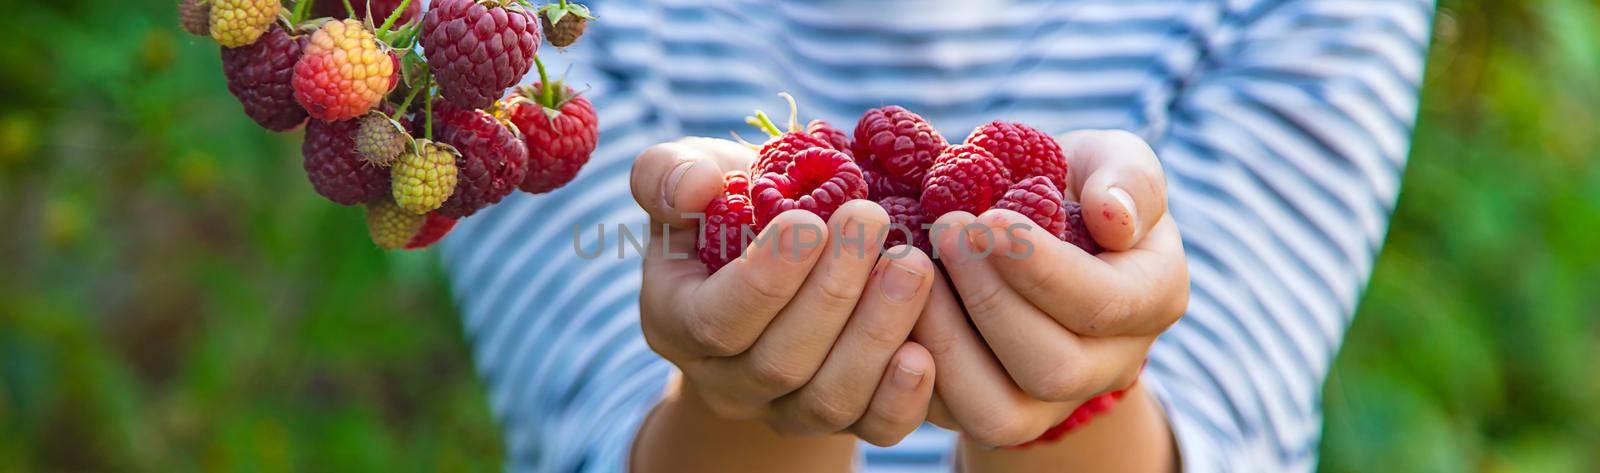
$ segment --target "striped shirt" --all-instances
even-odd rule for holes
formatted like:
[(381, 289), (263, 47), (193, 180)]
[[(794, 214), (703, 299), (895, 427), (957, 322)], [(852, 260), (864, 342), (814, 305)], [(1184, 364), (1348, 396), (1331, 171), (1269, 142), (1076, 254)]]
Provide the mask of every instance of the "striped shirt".
[[(492, 411), (503, 424), (511, 471), (623, 471), (637, 426), (659, 397), (672, 368), (645, 345), (639, 325), (640, 260), (636, 251), (617, 258), (617, 223), (642, 236), (645, 218), (628, 191), (631, 158), (651, 144), (690, 135), (727, 136), (752, 109), (785, 110), (775, 93), (788, 90), (800, 99), (803, 117), (826, 119), (847, 129), (868, 108), (894, 103), (919, 112), (955, 142), (975, 126), (993, 119), (1025, 122), (1055, 134), (1088, 127), (1132, 130), (1153, 144), (1168, 174), (1171, 212), (1182, 231), (1193, 283), (1188, 314), (1154, 344), (1143, 380), (1165, 407), (1185, 468), (1197, 471), (1309, 471), (1315, 466), (1321, 424), (1321, 386), (1366, 282), (1395, 204), (1416, 109), (1433, 7), (1429, 0), (794, 0), (598, 0), (591, 3), (600, 20), (577, 48), (543, 55), (556, 72), (570, 67), (571, 83), (586, 84), (601, 118), (601, 147), (574, 183), (549, 195), (516, 195), (464, 222), (444, 243), (443, 256)], [(947, 471), (955, 435), (927, 425), (893, 448), (862, 447), (870, 471)], [(585, 251), (593, 251), (595, 225), (607, 225), (607, 254), (589, 261), (574, 251), (574, 226), (585, 228)]]

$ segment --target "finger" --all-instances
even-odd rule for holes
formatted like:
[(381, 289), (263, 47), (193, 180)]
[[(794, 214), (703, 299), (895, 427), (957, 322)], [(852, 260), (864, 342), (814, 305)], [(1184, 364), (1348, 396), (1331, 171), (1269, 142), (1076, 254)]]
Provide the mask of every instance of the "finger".
[(1176, 226), (1169, 217), (1163, 219), (1139, 245), (1127, 251), (1092, 256), (1048, 233), (1023, 215), (1007, 210), (990, 210), (979, 217), (978, 222), (988, 228), (993, 237), (994, 250), (988, 252), (986, 260), (1012, 290), (1076, 334), (1090, 336), (1154, 335), (1163, 331), (1177, 321), (1186, 307), (1188, 292), (1186, 261)]
[[(985, 241), (977, 232), (949, 232), (936, 245), (956, 262), (945, 266), (974, 326), (1010, 376), (1023, 391), (1040, 400), (1056, 402), (1082, 401), (1103, 390), (1113, 382), (1117, 373), (1106, 364), (1117, 359), (1089, 359), (1096, 354), (1085, 351), (1079, 337), (1038, 309), (1014, 290), (988, 262), (1013, 257), (1001, 255), (1006, 229), (994, 230), (986, 249), (982, 243), (965, 250), (970, 241)], [(939, 220), (960, 229), (973, 222), (969, 214), (953, 213)], [(962, 261), (963, 255), (992, 251), (992, 256)]]
[(898, 443), (922, 424), (928, 414), (935, 377), (935, 366), (930, 354), (918, 343), (906, 341), (895, 353), (887, 371), (883, 375), (866, 413), (850, 430), (863, 440), (881, 447), (887, 447)]
[(1059, 421), (1041, 413), (1042, 403), (1031, 398), (1015, 384), (970, 324), (953, 291), (940, 279), (933, 284), (926, 307), (915, 325), (911, 338), (929, 351), (939, 372), (935, 385), (935, 391), (956, 430), (982, 445), (995, 446), (1019, 444), (1035, 438), (1051, 425)]
[(808, 211), (796, 210), (782, 213), (758, 235), (741, 257), (731, 262), (698, 284), (665, 284), (658, 290), (644, 294), (643, 304), (665, 307), (661, 314), (669, 318), (651, 327), (664, 339), (690, 353), (702, 356), (727, 357), (742, 353), (754, 343), (776, 314), (790, 302), (815, 264), (828, 240), (821, 219)]
[(894, 354), (906, 340), (925, 304), (935, 270), (931, 260), (914, 248), (907, 250), (908, 256), (899, 259), (881, 258), (861, 300), (815, 376), (799, 390), (776, 401), (773, 405), (788, 422), (787, 430), (799, 433), (829, 433), (841, 431), (853, 424), (864, 414), (882, 375)]
[(636, 202), (655, 221), (665, 223), (678, 228), (692, 228), (698, 221), (688, 214), (700, 213), (710, 201), (722, 193), (723, 174), (730, 170), (747, 169), (754, 152), (727, 141), (702, 138), (691, 138), (649, 147), (635, 159), (631, 173), (630, 186)]
[(866, 288), (878, 259), (883, 242), (876, 238), (889, 223), (889, 217), (881, 207), (869, 201), (859, 200), (842, 205), (830, 218), (828, 245), (794, 298), (775, 316), (748, 351), (736, 357), (707, 360), (719, 377), (730, 382), (740, 398), (749, 403), (764, 404), (798, 389), (811, 379), (827, 357)]
[(941, 398), (935, 393), (931, 398), (926, 421), (944, 429), (959, 432), (961, 427), (955, 421), (953, 416)]
[(1073, 191), (1080, 199), (1085, 223), (1096, 242), (1110, 251), (1122, 251), (1134, 247), (1167, 214), (1166, 183), (1164, 172), (1154, 152), (1144, 140), (1132, 133), (1119, 130), (1086, 130), (1069, 134), (1060, 140), (1068, 157)]

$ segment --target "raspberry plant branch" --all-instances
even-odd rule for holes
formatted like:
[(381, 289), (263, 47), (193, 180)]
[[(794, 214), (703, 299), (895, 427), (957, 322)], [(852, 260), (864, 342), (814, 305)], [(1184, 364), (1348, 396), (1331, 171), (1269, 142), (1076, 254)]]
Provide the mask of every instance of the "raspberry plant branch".
[[(397, 120), (405, 114), (422, 88), (418, 87), (411, 90), (404, 101), (399, 106), (396, 112), (391, 117), (391, 119)], [(423, 85), (425, 88), (427, 85), (426, 80)]]
[(382, 36), (402, 17), (412, 1), (413, 0), (404, 0), (391, 13), (378, 30), (378, 35)]
[(433, 141), (433, 112), (434, 92), (432, 89), (432, 80), (431, 76), (424, 81), (424, 87), (426, 90), (425, 115), (425, 123), (424, 138)]

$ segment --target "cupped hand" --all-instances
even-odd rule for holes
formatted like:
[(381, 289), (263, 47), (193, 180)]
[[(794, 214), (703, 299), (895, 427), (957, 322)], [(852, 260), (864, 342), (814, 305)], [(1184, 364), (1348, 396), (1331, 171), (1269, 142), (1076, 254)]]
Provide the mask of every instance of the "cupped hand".
[(1062, 137), (1072, 173), (1067, 191), (1081, 197), (1084, 219), (1093, 238), (1108, 251), (1094, 256), (1034, 225), (1026, 216), (1007, 210), (991, 210), (977, 216), (962, 212), (947, 214), (936, 222), (935, 246), (951, 285), (937, 284), (911, 338), (927, 347), (940, 371), (932, 420), (985, 447), (1024, 444), (1066, 418), (1081, 403), (1101, 393), (1128, 388), (1136, 381), (1150, 347), (1158, 335), (1178, 320), (1187, 306), (1189, 285), (1184, 253), (1176, 224), (1167, 214), (1165, 176), (1151, 148), (1133, 134), (1113, 131), (1084, 131)]
[[(880, 249), (889, 217), (879, 206), (865, 200), (846, 203), (826, 223), (809, 212), (793, 211), (779, 215), (753, 241), (743, 256), (711, 275), (695, 256), (696, 214), (722, 191), (722, 176), (726, 170), (747, 169), (755, 153), (727, 140), (693, 138), (650, 147), (635, 160), (631, 180), (633, 196), (650, 215), (652, 238), (644, 260), (640, 307), (644, 335), (651, 348), (681, 369), (685, 386), (717, 416), (735, 420), (760, 420), (781, 433), (803, 435), (849, 432), (877, 445), (895, 444), (924, 421), (935, 382), (935, 364), (927, 349), (907, 339), (934, 285), (936, 270), (929, 258), (914, 248)], [(905, 256), (879, 258), (882, 253)]]

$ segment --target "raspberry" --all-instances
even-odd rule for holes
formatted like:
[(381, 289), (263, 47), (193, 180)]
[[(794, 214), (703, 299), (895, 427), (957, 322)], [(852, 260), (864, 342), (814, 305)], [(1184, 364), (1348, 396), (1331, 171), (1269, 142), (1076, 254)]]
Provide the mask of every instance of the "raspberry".
[(356, 121), (328, 122), (312, 120), (307, 124), (302, 150), (304, 157), (304, 167), (315, 191), (336, 203), (344, 205), (352, 205), (371, 201), (389, 192), (390, 181), (388, 169), (372, 165), (361, 159), (355, 150), (354, 136), (359, 125)]
[(528, 10), (512, 0), (438, 0), (433, 3), (424, 15), (421, 42), (442, 94), (452, 103), (469, 108), (487, 108), (504, 94), (505, 90), (516, 84), (531, 69), (540, 41), (539, 25)]
[(224, 47), (241, 47), (256, 41), (278, 17), (280, 6), (279, 0), (210, 0), (209, 23), (210, 36)]
[(1046, 176), (1059, 186), (1066, 186), (1068, 169), (1063, 151), (1055, 140), (1044, 132), (1023, 124), (995, 121), (976, 128), (965, 142), (983, 148), (1005, 163), (1014, 178), (1021, 179), (1037, 176)]
[(407, 153), (413, 149), (412, 139), (403, 126), (381, 111), (373, 110), (358, 118), (357, 133), (354, 140), (357, 151), (361, 158), (369, 163), (380, 166), (388, 166), (403, 153)]
[(522, 190), (534, 194), (549, 192), (565, 185), (575, 178), (582, 167), (587, 163), (597, 144), (598, 138), (598, 120), (590, 101), (575, 94), (571, 88), (557, 82), (550, 101), (554, 108), (541, 105), (543, 85), (519, 86), (504, 103), (505, 117), (522, 132), (528, 148), (529, 171), (518, 187)]
[(926, 254), (932, 255), (929, 230), (923, 225), (930, 222), (924, 215), (917, 199), (907, 197), (893, 196), (884, 198), (878, 201), (879, 205), (886, 211), (891, 218), (891, 226), (884, 244), (885, 250), (901, 244), (908, 244), (921, 250)]
[(301, 57), (307, 37), (289, 34), (282, 26), (272, 25), (256, 42), (237, 48), (222, 47), (221, 59), (228, 89), (241, 103), (246, 114), (263, 128), (274, 131), (287, 131), (298, 127), (306, 121), (307, 113), (295, 99), (293, 83), (296, 65)]
[(1089, 232), (1082, 216), (1081, 206), (1077, 203), (1068, 202), (1064, 204), (1065, 223), (1063, 231), (1058, 235), (1060, 239), (1075, 245), (1092, 255), (1097, 255), (1106, 251), (1093, 238)]
[(427, 213), (440, 207), (452, 194), (457, 184), (456, 150), (448, 145), (420, 139), (415, 146), (415, 151), (403, 153), (391, 169), (392, 195), (395, 202), (401, 209), (417, 214)]
[(1066, 208), (1063, 204), (1063, 197), (1057, 186), (1049, 177), (1035, 176), (1017, 182), (994, 204), (993, 208), (1011, 210), (1023, 214), (1049, 233), (1059, 237), (1066, 231), (1067, 219)]
[(361, 21), (348, 19), (327, 22), (312, 35), (304, 50), (304, 55), (296, 65), (293, 86), (297, 100), (313, 118), (325, 121), (345, 120), (359, 116), (374, 107), (392, 90), (399, 80), (398, 60)]
[(1000, 161), (987, 151), (972, 145), (949, 146), (937, 158), (926, 176), (920, 202), (928, 220), (935, 220), (948, 212), (963, 211), (978, 214), (990, 208), (1010, 186), (1012, 181), (1008, 171)]
[(750, 187), (751, 181), (749, 175), (742, 171), (730, 171), (724, 177), (724, 192), (730, 194), (736, 194), (750, 196)]
[(752, 176), (758, 176), (770, 173), (786, 173), (794, 160), (796, 155), (803, 151), (815, 148), (832, 149), (827, 142), (807, 134), (790, 132), (782, 134), (763, 145), (759, 151), (758, 157), (752, 168)]
[(559, 48), (565, 48), (576, 42), (585, 32), (588, 20), (593, 18), (586, 7), (575, 3), (557, 2), (551, 2), (551, 4), (541, 9), (540, 14), (541, 24), (547, 40), (550, 44)]
[(849, 156), (832, 148), (820, 147), (803, 150), (795, 155), (793, 162), (785, 172), (770, 172), (762, 174), (753, 184), (751, 190), (752, 199), (756, 210), (755, 214), (757, 229), (763, 228), (775, 217), (785, 211), (799, 208), (810, 211), (827, 221), (836, 209), (848, 201), (867, 197), (866, 184), (859, 168)]
[(754, 209), (748, 193), (749, 176), (740, 171), (731, 171), (725, 177), (725, 187), (724, 194), (712, 200), (707, 206), (704, 212), (705, 217), (703, 233), (697, 243), (698, 254), (700, 259), (712, 273), (741, 256), (745, 248), (744, 232), (754, 224)]
[(911, 186), (921, 186), (924, 176), (936, 157), (949, 143), (922, 117), (899, 106), (888, 106), (867, 111), (859, 121), (854, 131), (854, 156), (897, 182)]
[(399, 208), (394, 202), (386, 198), (381, 198), (366, 204), (366, 221), (370, 237), (375, 244), (386, 249), (398, 249), (407, 245), (420, 230), (427, 219), (425, 216), (409, 212)]
[[(396, 9), (403, 0), (371, 0), (364, 2), (357, 0), (351, 0), (351, 4), (357, 15), (358, 19), (365, 19), (370, 8), (374, 23), (381, 25)], [(311, 17), (330, 17), (336, 19), (345, 19), (349, 17), (342, 1), (336, 0), (322, 0), (313, 4)], [(419, 0), (412, 0), (395, 25), (405, 25), (419, 16), (423, 2)]]
[(831, 147), (854, 157), (852, 149), (853, 144), (849, 136), (841, 130), (835, 127), (823, 120), (818, 119), (810, 122), (805, 129), (805, 133), (826, 143)]
[(881, 199), (889, 197), (905, 197), (916, 198), (920, 196), (921, 192), (920, 186), (912, 186), (903, 184), (888, 177), (882, 173), (863, 163), (863, 175), (868, 185), (869, 196), (874, 199)]
[(498, 202), (515, 189), (524, 179), (528, 166), (528, 149), (519, 133), (483, 111), (457, 107), (444, 100), (436, 100), (433, 105), (434, 136), (437, 141), (453, 145), (459, 153), (457, 160), (457, 184), (452, 196), (436, 211), (447, 217), (464, 218), (487, 206)]
[(442, 239), (455, 227), (458, 220), (433, 213), (428, 213), (422, 227), (404, 247), (408, 250), (422, 249), (430, 246)]
[(178, 6), (180, 25), (186, 32), (198, 36), (205, 37), (209, 36), (210, 22), (210, 5), (209, 0), (179, 0)]

